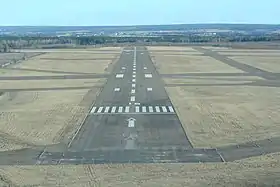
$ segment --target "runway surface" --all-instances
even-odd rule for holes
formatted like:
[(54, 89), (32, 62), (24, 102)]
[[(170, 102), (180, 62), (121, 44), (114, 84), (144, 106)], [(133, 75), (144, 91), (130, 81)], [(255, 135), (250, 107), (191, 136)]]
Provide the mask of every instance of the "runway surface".
[(164, 88), (164, 85), (157, 72), (150, 58), (148, 51), (143, 47), (131, 47), (124, 49), (107, 82), (88, 115), (86, 120), (68, 146), (68, 150), (64, 152), (45, 152), (40, 157), (40, 163), (50, 163), (54, 162), (73, 163), (116, 163), (141, 162), (145, 163), (154, 162), (188, 162), (211, 161), (221, 161), (221, 159), (215, 150), (204, 150), (194, 149), (188, 139), (182, 127), (175, 110)]

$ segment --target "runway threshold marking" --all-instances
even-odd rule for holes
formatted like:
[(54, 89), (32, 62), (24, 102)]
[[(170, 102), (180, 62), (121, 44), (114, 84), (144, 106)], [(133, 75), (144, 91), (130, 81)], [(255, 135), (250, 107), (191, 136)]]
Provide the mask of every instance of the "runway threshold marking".
[(95, 110), (91, 110), (90, 114), (131, 114), (174, 114), (175, 112), (172, 106), (141, 106), (137, 105), (139, 106), (115, 106), (111, 107), (109, 106), (104, 107), (102, 106), (98, 107), (96, 106), (92, 108)]

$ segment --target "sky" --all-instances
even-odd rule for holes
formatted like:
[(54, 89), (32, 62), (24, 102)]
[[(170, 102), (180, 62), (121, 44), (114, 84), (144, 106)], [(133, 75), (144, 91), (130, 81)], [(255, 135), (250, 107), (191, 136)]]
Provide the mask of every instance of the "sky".
[(47, 26), (52, 25), (69, 26), (73, 25), (77, 26), (132, 25), (174, 24), (212, 23), (248, 23), (253, 24), (257, 23), (268, 24), (280, 24), (280, 13), (279, 9), (280, 5), (280, 0), (136, 0), (48, 0), (1, 0), (0, 19), (0, 26), (22, 25)]

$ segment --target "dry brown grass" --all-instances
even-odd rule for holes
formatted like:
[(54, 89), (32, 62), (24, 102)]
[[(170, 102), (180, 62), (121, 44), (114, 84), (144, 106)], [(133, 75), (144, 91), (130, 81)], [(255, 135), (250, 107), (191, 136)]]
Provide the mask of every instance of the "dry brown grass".
[[(71, 91), (49, 91), (31, 92), (7, 93), (2, 96), (0, 101), (1, 105), (0, 109), (1, 115), (0, 126), (1, 132), (23, 142), (33, 145), (42, 145), (58, 143), (59, 137), (57, 136), (62, 136), (61, 132), (66, 126), (70, 124), (72, 119), (76, 114), (85, 113), (86, 106), (79, 105), (88, 90), (73, 90)], [(2, 147), (2, 151), (4, 150), (11, 149), (8, 143), (7, 147)], [(96, 90), (96, 95), (98, 94), (98, 90)]]
[(71, 79), (73, 80), (66, 79), (54, 80), (48, 79), (50, 80), (1, 80), (0, 83), (0, 88), (3, 89), (23, 89), (42, 88), (52, 88), (62, 88), (81, 87), (101, 86), (104, 84), (104, 79)]
[(21, 68), (25, 68), (43, 70), (65, 71), (83, 73), (105, 73), (108, 67), (113, 64), (112, 60), (94, 60), (90, 61), (82, 60), (68, 60), (64, 61), (58, 60), (39, 60), (33, 59), (35, 60), (29, 60), (23, 63), (17, 64), (12, 67)]
[[(95, 99), (100, 90), (99, 88), (93, 88), (90, 100), (80, 104), (91, 87), (96, 86), (102, 86), (106, 79), (77, 79), (69, 80), (65, 79), (53, 80), (51, 78), (47, 80), (0, 80), (0, 89), (34, 89), (39, 88), (49, 89), (49, 91), (39, 91), (9, 92), (5, 93), (0, 96), (0, 139), (2, 142), (0, 149), (1, 151), (17, 149), (37, 145), (44, 145), (57, 143), (70, 137), (87, 113), (88, 108)], [(29, 68), (35, 71), (24, 71), (19, 69), (15, 70), (1, 69), (1, 76), (16, 76), (59, 75), (65, 75), (63, 74), (38, 72), (35, 70), (51, 70), (76, 72), (101, 73), (108, 72), (108, 68), (112, 66), (117, 60), (110, 60), (43, 60), (43, 58), (63, 58), (67, 59), (90, 58), (105, 58), (117, 57), (115, 54), (103, 55), (87, 53), (72, 53), (50, 53), (27, 60), (12, 66), (20, 68)], [(60, 90), (54, 91), (53, 88), (71, 88), (74, 87), (89, 87), (78, 90)]]
[[(104, 59), (112, 58), (112, 60), (118, 57), (118, 56), (117, 52), (115, 55), (113, 52), (113, 54), (106, 52), (108, 53), (85, 53), (87, 54), (79, 52), (73, 53), (68, 53), (60, 52), (58, 53), (49, 53), (38, 56), (33, 58), (35, 61), (35, 59), (38, 60), (43, 59), (44, 61), (44, 58), (57, 59), (59, 62), (60, 58), (61, 60), (66, 59), (70, 59), (74, 61), (75, 61), (76, 58), (78, 61), (85, 60), (90, 60), (98, 58), (99, 59), (106, 58)], [(65, 61), (61, 62), (64, 63), (64, 62)]]
[[(255, 51), (249, 52), (245, 52), (247, 53), (241, 52), (234, 52), (230, 51), (228, 52), (218, 52), (219, 54), (227, 56), (247, 56), (253, 59), (255, 55), (256, 56), (255, 58), (260, 58), (259, 57), (259, 56), (272, 57), (278, 57), (278, 58), (280, 57), (280, 53), (274, 52), (253, 52)], [(253, 56), (253, 57), (250, 57), (252, 56)]]
[(9, 184), (24, 186), (24, 185), (33, 186), (31, 185), (44, 187), (51, 186), (63, 186), (72, 187), (86, 186), (90, 187), (95, 186), (120, 186), (124, 187), (139, 186), (148, 187), (152, 186), (156, 187), (165, 186), (187, 186), (191, 187), (222, 186), (270, 186), (280, 183), (279, 179), (280, 157), (278, 153), (247, 159), (236, 162), (228, 163), (172, 164), (121, 164), (110, 165), (106, 164), (102, 165), (71, 165), (49, 166), (1, 166), (1, 176), (11, 183)]
[[(274, 72), (280, 72), (280, 64), (279, 59), (280, 61), (280, 56), (271, 56), (262, 57), (258, 56), (254, 57), (250, 56), (251, 57), (241, 56), (243, 57), (239, 56), (241, 57), (228, 57), (239, 62), (253, 66), (267, 71)], [(280, 55), (280, 53), (278, 54)]]
[(193, 47), (178, 46), (148, 46), (147, 49), (152, 52), (155, 51), (175, 51), (173, 52), (180, 51), (186, 51), (195, 52), (197, 51), (192, 48)]
[(243, 72), (240, 70), (238, 70), (210, 57), (204, 56), (171, 56), (157, 55), (153, 56), (152, 54), (152, 57), (153, 61), (157, 68), (160, 73), (165, 74), (177, 74), (181, 73), (200, 72), (225, 72), (229, 73), (238, 72)]
[[(167, 88), (167, 91), (175, 107), (181, 121), (191, 141), (195, 147), (217, 147), (225, 145), (234, 144), (280, 136), (279, 119), (280, 107), (278, 104), (280, 101), (280, 88), (259, 87), (245, 86), (200, 86), (190, 86)], [(219, 81), (215, 81), (215, 83), (219, 83)]]

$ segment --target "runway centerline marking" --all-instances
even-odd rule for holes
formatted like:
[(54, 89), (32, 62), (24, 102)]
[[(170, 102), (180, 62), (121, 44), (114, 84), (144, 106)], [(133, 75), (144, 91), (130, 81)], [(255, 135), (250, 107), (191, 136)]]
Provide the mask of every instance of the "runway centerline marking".
[(132, 89), (131, 92), (133, 94), (135, 94), (135, 89)]
[(125, 67), (120, 68), (123, 70), (124, 70), (127, 68)]
[(132, 75), (133, 78), (137, 77), (135, 76), (137, 75)]
[(133, 71), (136, 71), (136, 68), (133, 68)]
[(147, 70), (147, 67), (144, 67), (144, 70)]
[(119, 92), (120, 90), (120, 88), (115, 88), (114, 90), (115, 92)]
[(152, 91), (154, 89), (150, 88), (147, 88), (147, 91)]
[(116, 78), (123, 78), (124, 76), (124, 74), (118, 74), (117, 73)]
[(135, 100), (135, 96), (131, 96), (131, 99), (130, 99), (133, 103)]
[(152, 78), (152, 74), (145, 74), (145, 78)]
[(136, 79), (132, 79), (132, 82), (136, 82)]
[(136, 74), (135, 70), (134, 72), (133, 70), (133, 74)]
[(132, 88), (135, 88), (136, 86), (136, 84), (132, 84)]

